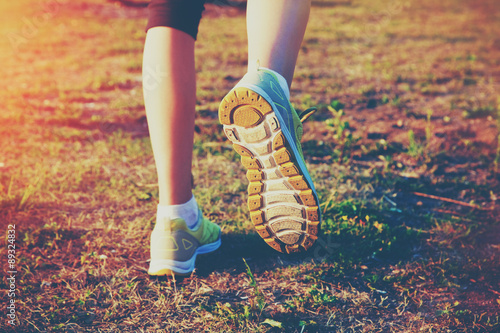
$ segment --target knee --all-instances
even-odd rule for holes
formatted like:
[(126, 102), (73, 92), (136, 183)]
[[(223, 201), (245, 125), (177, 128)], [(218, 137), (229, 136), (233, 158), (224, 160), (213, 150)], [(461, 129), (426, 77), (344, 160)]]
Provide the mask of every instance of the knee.
[(148, 7), (148, 21), (146, 31), (153, 27), (160, 26), (170, 27), (184, 32), (192, 36), (196, 41), (198, 29), (204, 7), (205, 0), (152, 0)]

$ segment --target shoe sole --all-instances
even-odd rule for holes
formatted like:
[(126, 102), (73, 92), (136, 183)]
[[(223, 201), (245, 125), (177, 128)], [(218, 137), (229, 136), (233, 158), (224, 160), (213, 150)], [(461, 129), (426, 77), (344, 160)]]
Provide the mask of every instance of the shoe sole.
[(251, 218), (256, 230), (269, 246), (280, 252), (288, 253), (303, 252), (310, 248), (318, 237), (319, 227), (319, 204), (315, 193), (312, 187), (306, 180), (296, 157), (284, 133), (278, 117), (270, 103), (261, 95), (247, 87), (237, 87), (222, 100), (219, 110), (219, 119), (223, 125), (225, 134), (232, 143), (235, 150), (241, 157), (241, 162), (247, 170), (247, 178), (250, 182), (248, 188), (248, 204)]

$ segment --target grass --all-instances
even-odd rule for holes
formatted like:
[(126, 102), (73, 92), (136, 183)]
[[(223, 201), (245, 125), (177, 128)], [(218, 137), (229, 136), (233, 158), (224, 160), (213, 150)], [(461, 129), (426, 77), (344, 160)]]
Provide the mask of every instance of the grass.
[[(318, 245), (305, 254), (291, 257), (274, 252), (255, 233), (246, 208), (246, 182), (239, 158), (225, 138), (217, 119), (218, 101), (246, 71), (245, 19), (241, 10), (208, 6), (196, 46), (198, 90), (193, 170), (196, 198), (206, 216), (223, 228), (221, 250), (198, 259), (196, 272), (185, 278), (151, 278), (146, 274), (149, 256), (149, 235), (153, 227), (158, 191), (142, 100), (141, 61), (146, 13), (144, 9), (125, 7), (113, 2), (87, 0), (78, 3), (58, 1), (49, 10), (34, 0), (0, 5), (3, 13), (0, 46), (3, 79), (0, 83), (0, 226), (16, 225), (16, 327), (3, 326), (5, 331), (22, 332), (208, 331), (219, 332), (497, 332), (500, 326), (499, 243), (499, 101), (496, 95), (499, 80), (498, 5), (496, 1), (469, 1), (347, 2), (315, 1), (292, 87), (292, 101), (300, 111), (315, 106), (319, 109), (306, 123), (303, 144), (306, 160), (320, 195), (323, 223)], [(48, 10), (51, 15), (46, 23), (38, 16)], [(7, 237), (0, 256), (8, 258)], [(12, 44), (12, 33), (20, 37), (21, 44)], [(8, 290), (7, 279), (1, 279), (0, 288)], [(27, 22), (39, 22), (28, 32)]]

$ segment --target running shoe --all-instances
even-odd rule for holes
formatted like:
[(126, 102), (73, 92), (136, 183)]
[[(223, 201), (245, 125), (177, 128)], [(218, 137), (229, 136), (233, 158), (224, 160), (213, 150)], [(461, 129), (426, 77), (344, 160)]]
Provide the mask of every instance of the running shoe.
[(310, 248), (318, 237), (321, 217), (319, 207), (319, 200), (310, 175), (306, 167), (300, 143), (303, 131), (302, 123), (310, 114), (309, 110), (300, 118), (290, 103), (279, 83), (277, 78), (271, 71), (261, 68), (256, 71), (247, 73), (242, 79), (223, 99), (219, 108), (219, 120), (223, 125), (225, 134), (232, 143), (234, 148), (241, 156), (241, 162), (247, 170), (248, 185), (248, 204), (251, 219), (259, 235), (275, 250), (286, 253), (303, 252)]
[(156, 276), (173, 274), (182, 275), (190, 274), (194, 269), (197, 254), (204, 254), (212, 252), (219, 248), (221, 244), (221, 232), (220, 227), (202, 216), (200, 210), (198, 227), (194, 230), (188, 228), (184, 219), (179, 218), (171, 220), (167, 219), (169, 218), (157, 220), (155, 227), (151, 235), (151, 259), (148, 274)]

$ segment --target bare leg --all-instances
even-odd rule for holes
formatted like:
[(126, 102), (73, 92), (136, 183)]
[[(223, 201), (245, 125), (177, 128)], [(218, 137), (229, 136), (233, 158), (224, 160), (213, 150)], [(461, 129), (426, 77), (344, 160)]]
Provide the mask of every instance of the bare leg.
[(311, 0), (249, 0), (247, 10), (247, 23), (249, 56), (248, 63), (249, 70), (253, 70), (257, 65), (257, 60), (263, 68), (264, 67), (271, 69), (281, 74), (286, 80), (289, 86), (291, 85), (296, 62), (309, 17)]
[(196, 94), (194, 51), (195, 40), (189, 35), (178, 30), (166, 27), (155, 27), (148, 30), (145, 43), (143, 63), (143, 86), (146, 111), (152, 146), (158, 175), (159, 193), (159, 205), (166, 205), (182, 204), (190, 200), (192, 196), (191, 187), (191, 174)]
[(194, 37), (182, 31), (162, 26), (158, 26), (149, 29), (146, 37), (143, 66), (143, 85), (146, 111), (158, 177), (159, 189), (159, 204), (157, 208), (156, 223), (150, 237), (151, 258), (148, 273), (155, 276), (177, 274), (187, 274), (193, 272), (197, 253), (206, 253), (214, 251), (220, 246), (220, 227), (201, 216), (197, 203), (191, 192), (191, 176), (196, 93), (194, 51)]

